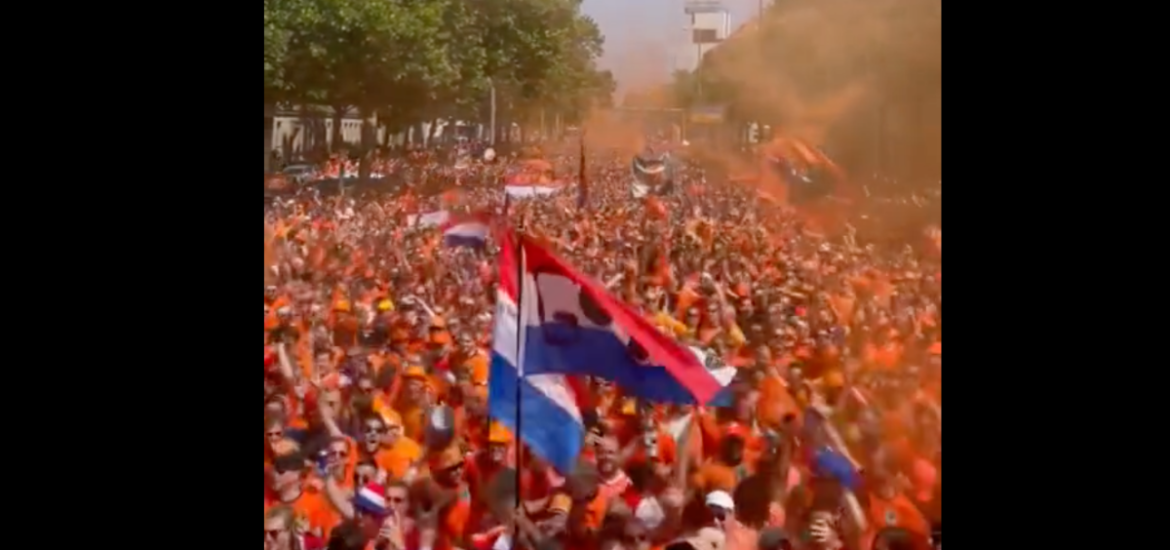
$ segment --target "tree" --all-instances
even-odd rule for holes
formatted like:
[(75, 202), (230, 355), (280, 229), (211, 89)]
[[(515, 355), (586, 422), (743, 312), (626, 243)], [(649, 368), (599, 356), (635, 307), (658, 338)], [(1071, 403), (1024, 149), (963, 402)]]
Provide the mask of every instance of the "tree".
[(596, 60), (602, 53), (603, 38), (594, 21), (580, 13), (580, 0), (501, 0), (487, 3), (477, 11), (480, 18), (484, 45), (489, 54), (485, 64), (485, 72), (502, 98), (499, 107), (506, 120), (529, 121), (543, 110), (549, 114), (559, 114), (570, 120), (578, 117), (597, 103), (608, 103), (614, 87), (612, 74), (603, 74), (596, 69)]
[[(580, 0), (496, 0), (489, 2), (469, 2), (462, 0), (265, 0), (265, 103), (286, 102), (302, 106), (321, 105), (331, 108), (334, 119), (333, 144), (340, 145), (340, 119), (353, 108), (368, 122), (375, 114), (390, 133), (425, 120), (486, 118), (486, 103), (493, 84), (499, 93), (506, 116), (518, 119), (530, 114), (532, 105), (542, 105), (566, 115), (608, 102), (614, 86), (612, 75), (596, 70), (595, 61), (601, 52), (602, 38), (595, 24), (580, 14)], [(362, 150), (371, 150), (372, 126), (364, 129)]]

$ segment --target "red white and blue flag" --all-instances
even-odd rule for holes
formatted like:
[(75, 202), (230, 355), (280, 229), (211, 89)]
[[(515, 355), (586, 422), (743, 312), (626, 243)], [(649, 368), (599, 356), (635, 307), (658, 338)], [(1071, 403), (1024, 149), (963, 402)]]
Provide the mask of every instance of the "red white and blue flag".
[(721, 369), (709, 369), (696, 352), (661, 333), (632, 308), (606, 292), (600, 284), (583, 275), (548, 250), (529, 240), (519, 239), (504, 229), (501, 236), (500, 276), (489, 379), (489, 407), (491, 415), (518, 435), (532, 450), (562, 472), (571, 472), (578, 458), (585, 431), (581, 412), (585, 396), (575, 382), (579, 376), (592, 376), (614, 381), (628, 395), (655, 402), (711, 404), (723, 394), (732, 377), (724, 376)]
[(442, 226), (444, 245), (454, 247), (482, 247), (486, 242), (487, 237), (491, 230), (491, 218), (489, 214), (483, 213), (475, 213), (468, 216), (448, 219)]

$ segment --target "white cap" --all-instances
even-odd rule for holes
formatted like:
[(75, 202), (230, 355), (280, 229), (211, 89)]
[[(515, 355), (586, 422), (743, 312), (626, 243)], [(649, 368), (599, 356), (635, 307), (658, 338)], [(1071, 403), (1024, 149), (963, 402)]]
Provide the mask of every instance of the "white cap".
[(716, 490), (707, 494), (706, 499), (706, 506), (717, 506), (733, 512), (735, 507), (732, 497), (726, 492), (721, 490)]

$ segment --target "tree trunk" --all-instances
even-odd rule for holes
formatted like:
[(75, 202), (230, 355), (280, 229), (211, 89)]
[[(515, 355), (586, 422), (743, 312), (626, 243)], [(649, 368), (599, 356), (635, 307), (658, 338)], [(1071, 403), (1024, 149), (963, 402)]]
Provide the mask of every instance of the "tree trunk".
[(274, 121), (275, 107), (265, 109), (268, 111), (272, 110), (271, 117), (269, 112), (265, 113), (264, 122), (265, 126), (264, 129), (265, 151), (264, 159), (265, 165), (265, 172), (273, 171), (275, 167), (272, 166), (272, 153), (274, 137)]
[(294, 128), (292, 133), (282, 139), (282, 151), (284, 162), (291, 162), (295, 155), (295, 146), (298, 136), (303, 133), (303, 128)]
[(426, 142), (427, 146), (431, 146), (432, 144), (438, 129), (438, 119), (432, 119), (428, 128)]
[(299, 125), (302, 130), (301, 153), (303, 155), (308, 156), (315, 143), (315, 135), (313, 123), (311, 119), (306, 105), (302, 104), (298, 106)]
[(368, 181), (371, 169), (371, 162), (376, 141), (375, 131), (376, 127), (376, 116), (372, 114), (372, 110), (364, 107), (361, 111), (361, 136), (359, 170), (359, 181), (364, 183)]
[(379, 122), (384, 129), (381, 141), (381, 146), (387, 149), (390, 147), (392, 130), (390, 114), (388, 112), (384, 112), (379, 118)]
[(342, 148), (344, 141), (342, 133), (342, 121), (345, 111), (345, 107), (340, 107), (336, 106), (333, 108), (331, 136), (329, 142), (329, 152), (332, 153), (338, 151)]

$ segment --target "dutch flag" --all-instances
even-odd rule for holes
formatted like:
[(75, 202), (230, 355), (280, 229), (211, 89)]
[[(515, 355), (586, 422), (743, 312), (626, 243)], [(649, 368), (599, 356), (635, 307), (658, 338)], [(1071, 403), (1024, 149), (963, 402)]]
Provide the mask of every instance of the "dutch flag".
[[(561, 374), (525, 374), (525, 355), (517, 351), (524, 349), (525, 331), (519, 330), (534, 317), (533, 307), (519, 308), (520, 291), (516, 271), (516, 251), (506, 242), (501, 244), (501, 266), (511, 266), (511, 270), (501, 271), (494, 322), (489, 378), (489, 414), (515, 433), (536, 454), (562, 473), (572, 472), (580, 454), (586, 434), (580, 404), (585, 398), (576, 382)], [(526, 277), (525, 292), (536, 292), (531, 279)]]
[(482, 247), (485, 243), (491, 227), (491, 220), (489, 215), (484, 213), (477, 213), (464, 218), (450, 219), (442, 225), (444, 244), (451, 247)]
[(614, 381), (626, 394), (657, 402), (713, 404), (724, 399), (735, 369), (714, 364), (703, 351), (689, 349), (661, 334), (636, 312), (545, 249), (529, 241), (513, 244), (514, 239), (506, 234), (501, 236), (500, 278), (489, 383), (489, 407), (491, 415), (518, 434), (524, 442), (561, 472), (571, 472), (585, 436), (580, 404), (588, 401), (575, 385), (581, 376), (594, 376)]

